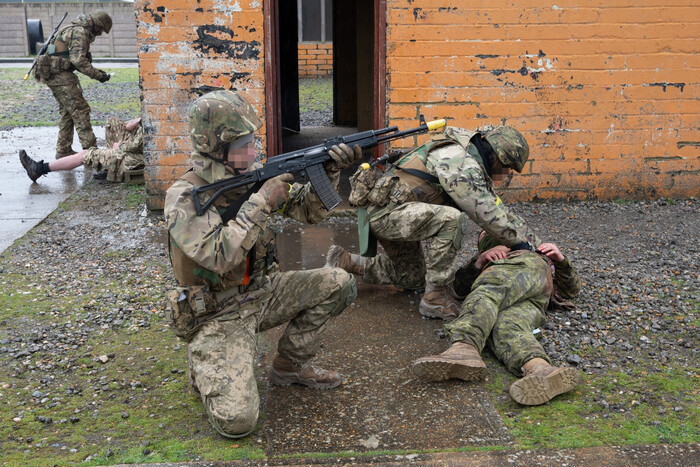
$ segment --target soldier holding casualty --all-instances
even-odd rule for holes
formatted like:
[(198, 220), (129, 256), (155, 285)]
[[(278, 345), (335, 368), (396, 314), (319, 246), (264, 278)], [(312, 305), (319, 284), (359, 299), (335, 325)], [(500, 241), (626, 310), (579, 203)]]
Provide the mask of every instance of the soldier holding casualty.
[[(418, 309), (422, 315), (450, 320), (457, 317), (460, 307), (452, 288), (458, 252), (470, 219), (512, 249), (531, 249), (539, 244), (538, 238), (522, 219), (510, 211), (493, 191), (491, 179), (500, 180), (512, 169), (521, 172), (529, 155), (529, 148), (523, 136), (513, 128), (502, 126), (482, 133), (448, 127), (443, 134), (403, 156), (385, 172), (374, 166), (364, 171), (362, 167), (352, 177), (350, 203), (366, 211), (366, 223), (359, 215), (360, 236), (373, 235), (383, 247), (387, 254), (368, 258), (347, 252), (339, 246), (331, 246), (327, 256), (327, 266), (337, 266), (362, 277), (367, 282), (377, 284), (392, 284), (409, 289), (426, 288)], [(426, 240), (426, 255), (425, 259), (420, 242)]]

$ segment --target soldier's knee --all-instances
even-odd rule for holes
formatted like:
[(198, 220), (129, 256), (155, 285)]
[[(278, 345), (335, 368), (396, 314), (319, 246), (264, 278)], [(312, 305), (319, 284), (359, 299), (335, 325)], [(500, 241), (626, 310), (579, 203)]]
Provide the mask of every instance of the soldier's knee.
[(205, 396), (205, 405), (210, 422), (216, 431), (224, 437), (233, 438), (239, 438), (247, 436), (254, 430), (257, 423), (259, 411), (258, 404), (237, 405), (218, 402), (216, 397), (209, 397)]
[(357, 295), (357, 290), (355, 278), (353, 275), (341, 270), (340, 269), (337, 277), (340, 285), (340, 288), (333, 293), (329, 298), (334, 299), (335, 306), (331, 311), (331, 316), (335, 316), (339, 314), (354, 301)]

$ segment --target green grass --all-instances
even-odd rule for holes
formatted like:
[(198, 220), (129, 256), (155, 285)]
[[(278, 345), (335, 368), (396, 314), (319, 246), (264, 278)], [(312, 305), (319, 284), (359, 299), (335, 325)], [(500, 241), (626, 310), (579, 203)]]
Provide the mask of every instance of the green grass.
[(325, 110), (328, 106), (328, 102), (332, 102), (333, 96), (332, 81), (331, 77), (326, 79), (300, 79), (299, 91), (300, 107), (300, 112), (317, 111)]
[(145, 185), (125, 185), (128, 192), (126, 200), (126, 206), (132, 208), (141, 206), (145, 204), (146, 196)]
[[(700, 368), (685, 370), (662, 366), (645, 370), (639, 368), (629, 373), (615, 372), (598, 375), (582, 375), (582, 383), (572, 392), (558, 397), (545, 405), (530, 407), (519, 406), (503, 394), (516, 378), (503, 370), (491, 375), (488, 386), (494, 397), (495, 405), (515, 441), (514, 446), (519, 449), (551, 448), (555, 449), (618, 445), (672, 443), (696, 443), (700, 441), (700, 411), (697, 406), (698, 384)], [(603, 397), (610, 406), (606, 410), (597, 402)], [(675, 407), (682, 407), (681, 411), (675, 411)]]
[[(29, 102), (36, 99), (48, 87), (36, 81), (31, 75), (26, 81), (22, 79), (28, 70), (29, 66), (18, 68), (0, 68), (0, 75), (0, 101), (0, 126), (55, 126), (59, 117), (57, 111), (55, 119), (40, 118), (22, 113), (24, 106)], [(116, 93), (108, 99), (92, 99), (86, 97), (92, 109), (92, 124), (97, 125), (105, 125), (105, 119), (96, 115), (118, 112), (125, 115), (139, 115), (141, 111), (140, 100), (138, 96), (129, 97), (121, 96)], [(94, 86), (109, 86), (118, 83), (138, 83), (139, 76), (137, 68), (105, 68), (105, 72), (114, 73), (109, 82), (102, 84), (76, 71), (76, 73), (84, 90), (88, 90)]]

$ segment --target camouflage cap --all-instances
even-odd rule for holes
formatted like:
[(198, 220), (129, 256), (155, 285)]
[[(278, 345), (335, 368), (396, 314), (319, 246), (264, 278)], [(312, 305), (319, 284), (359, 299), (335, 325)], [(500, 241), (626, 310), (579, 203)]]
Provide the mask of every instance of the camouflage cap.
[(108, 13), (102, 10), (98, 10), (93, 12), (89, 15), (93, 21), (93, 25), (101, 28), (105, 33), (109, 33), (111, 29), (112, 25), (112, 20)]
[(208, 93), (197, 99), (189, 109), (189, 125), (193, 148), (200, 153), (214, 155), (230, 143), (259, 129), (262, 125), (253, 108), (240, 94), (230, 91), (221, 90)]
[(513, 128), (506, 126), (500, 126), (484, 134), (484, 136), (503, 165), (512, 169), (520, 173), (529, 157), (529, 146), (523, 135)]

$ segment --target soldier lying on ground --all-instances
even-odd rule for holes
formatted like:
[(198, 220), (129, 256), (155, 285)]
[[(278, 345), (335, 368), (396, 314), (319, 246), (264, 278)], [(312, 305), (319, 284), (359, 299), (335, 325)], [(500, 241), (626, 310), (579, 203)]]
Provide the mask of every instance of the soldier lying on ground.
[(106, 149), (101, 149), (94, 147), (49, 163), (32, 160), (23, 149), (19, 154), (20, 160), (32, 182), (49, 172), (71, 170), (83, 165), (90, 167), (96, 170), (95, 178), (104, 179), (114, 182), (123, 182), (125, 171), (139, 169), (144, 167), (143, 143), (143, 132), (140, 117), (124, 122), (112, 116), (108, 121), (105, 127), (106, 141)]
[[(194, 390), (199, 392), (213, 427), (223, 436), (235, 438), (245, 436), (253, 430), (258, 419), (259, 399), (254, 371), (257, 333), (287, 323), (269, 372), (269, 383), (286, 386), (295, 383), (318, 389), (334, 388), (343, 382), (340, 374), (316, 366), (310, 363), (331, 320), (356, 298), (355, 277), (339, 268), (280, 272), (276, 256), (275, 231), (269, 226), (269, 216), (275, 211), (303, 222), (316, 223), (329, 215), (310, 184), (293, 184), (292, 174), (286, 174), (270, 179), (237, 208), (236, 203), (249, 189), (245, 186), (225, 193), (201, 216), (197, 215), (191, 189), (231, 177), (236, 173), (261, 167), (255, 160), (254, 133), (262, 125), (250, 104), (239, 94), (228, 91), (215, 91), (200, 97), (191, 107), (189, 115), (193, 168), (167, 189), (164, 211), (169, 234), (169, 249), (174, 275), (181, 288), (169, 294), (173, 312), (172, 325), (176, 333), (188, 341), (190, 379)], [(333, 147), (329, 153), (333, 160), (324, 167), (336, 190), (341, 171), (362, 155), (358, 145), (353, 150), (344, 144)]]
[(545, 324), (545, 309), (573, 306), (561, 300), (576, 297), (580, 290), (580, 282), (577, 274), (570, 262), (553, 243), (542, 243), (535, 252), (523, 250), (513, 251), (483, 232), (479, 241), (479, 252), (466, 267), (458, 270), (455, 286), (458, 293), (468, 294), (462, 305), (459, 318), (444, 326), (451, 347), (440, 355), (423, 357), (416, 360), (411, 368), (416, 376), (431, 381), (439, 381), (454, 378), (470, 381), (483, 381), (486, 376), (486, 366), (479, 355), (487, 343), (493, 352), (513, 374), (523, 377), (510, 385), (509, 394), (516, 402), (526, 405), (540, 405), (560, 394), (573, 390), (580, 378), (576, 369), (569, 367), (552, 367), (550, 359), (533, 334), (533, 330)]
[(112, 26), (112, 18), (104, 11), (98, 10), (88, 15), (80, 15), (69, 25), (60, 29), (48, 47), (46, 54), (39, 57), (34, 73), (35, 78), (48, 86), (57, 102), (60, 114), (58, 139), (56, 149), (56, 159), (76, 153), (72, 148), (74, 126), (83, 149), (87, 149), (96, 146), (96, 139), (90, 121), (90, 106), (83, 96), (79, 80), (74, 71), (76, 70), (91, 78), (104, 83), (110, 79), (110, 75), (104, 71), (93, 67), (91, 55), (89, 51), (91, 43), (104, 32), (109, 33)]
[[(347, 252), (335, 244), (328, 250), (327, 265), (340, 267), (349, 272), (362, 276), (365, 281), (376, 284), (392, 284), (409, 289), (426, 288), (418, 310), (424, 316), (449, 320), (457, 317), (460, 308), (452, 288), (457, 256), (467, 225), (467, 217), (512, 249), (530, 248), (539, 244), (538, 238), (522, 219), (510, 211), (493, 191), (492, 180), (503, 180), (511, 169), (521, 172), (529, 155), (528, 143), (520, 133), (509, 127), (498, 127), (482, 134), (449, 126), (442, 135), (408, 153), (384, 173), (377, 166), (364, 171), (361, 167), (352, 178), (351, 204), (367, 210), (369, 228), (359, 234), (374, 235), (387, 254), (368, 258)], [(420, 242), (427, 240), (427, 254), (424, 258)]]

